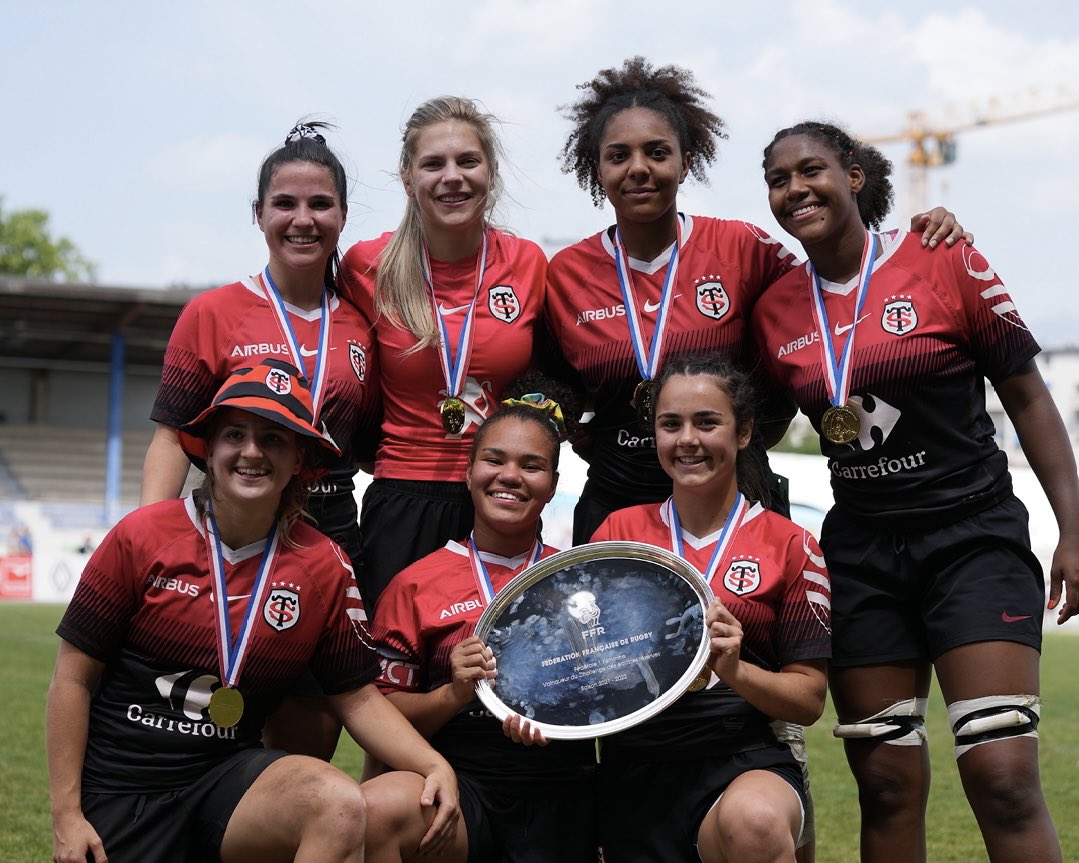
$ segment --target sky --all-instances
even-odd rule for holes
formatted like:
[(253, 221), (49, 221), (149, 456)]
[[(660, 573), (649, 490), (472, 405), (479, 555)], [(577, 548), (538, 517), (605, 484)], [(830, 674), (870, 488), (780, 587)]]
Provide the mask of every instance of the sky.
[[(300, 116), (314, 115), (337, 124), (329, 142), (342, 157), (353, 181), (343, 247), (395, 228), (405, 200), (396, 172), (402, 123), (421, 101), (443, 93), (473, 97), (500, 119), (508, 194), (497, 218), (516, 233), (557, 249), (613, 222), (559, 167), (559, 154), (570, 126), (557, 109), (576, 98), (575, 86), (634, 54), (692, 69), (729, 129), (706, 185), (687, 180), (678, 202), (684, 212), (748, 220), (781, 237), (768, 210), (760, 167), (761, 151), (778, 129), (809, 117), (838, 121), (860, 136), (901, 133), (912, 110), (943, 126), (1079, 102), (1079, 12), (1073, 2), (977, 2), (874, 4), (845, 0), (649, 3), (626, 0), (473, 0), (469, 3), (242, 0), (192, 0), (178, 4), (42, 2), (27, 5), (1, 0), (0, 73), (5, 117), (0, 142), (0, 190), (4, 209), (44, 208), (55, 234), (68, 236), (97, 267), (99, 284), (150, 287), (217, 286), (262, 268), (266, 246), (249, 213), (258, 166)], [(953, 209), (1005, 281), (1034, 333), (1048, 347), (1079, 345), (1079, 309), (1071, 301), (1073, 282), (1054, 252), (1074, 242), (1068, 220), (1079, 191), (1079, 106), (1040, 117), (988, 125), (959, 134), (957, 161), (930, 174), (929, 199)], [(907, 143), (881, 145), (896, 165), (897, 210), (887, 224), (907, 225)]]

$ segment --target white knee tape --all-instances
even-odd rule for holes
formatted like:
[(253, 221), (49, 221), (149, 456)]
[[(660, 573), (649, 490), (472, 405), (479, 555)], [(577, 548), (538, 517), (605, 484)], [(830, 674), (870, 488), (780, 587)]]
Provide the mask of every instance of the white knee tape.
[(833, 736), (843, 739), (876, 739), (880, 742), (901, 746), (921, 746), (927, 741), (927, 735), (924, 725), (924, 717), (927, 707), (927, 698), (911, 698), (896, 703), (874, 715), (855, 723), (837, 724), (833, 729)]
[(948, 706), (948, 717), (956, 742), (954, 757), (958, 758), (975, 746), (999, 740), (1023, 736), (1037, 738), (1037, 730), (1040, 719), (1040, 700), (1037, 696), (1025, 695), (996, 695), (954, 702)]

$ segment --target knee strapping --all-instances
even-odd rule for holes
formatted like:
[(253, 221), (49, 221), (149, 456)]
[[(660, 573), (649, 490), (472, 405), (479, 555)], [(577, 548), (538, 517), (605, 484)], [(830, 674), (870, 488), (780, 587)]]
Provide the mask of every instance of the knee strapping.
[(1023, 736), (1038, 738), (1037, 730), (1040, 719), (1040, 697), (1028, 695), (997, 695), (954, 702), (948, 706), (948, 717), (955, 739), (955, 758), (959, 757), (975, 746), (999, 740)]
[(874, 739), (880, 742), (901, 746), (920, 746), (928, 739), (924, 724), (924, 717), (927, 707), (927, 698), (911, 698), (896, 703), (874, 715), (854, 723), (840, 723), (833, 727), (833, 736), (843, 739)]

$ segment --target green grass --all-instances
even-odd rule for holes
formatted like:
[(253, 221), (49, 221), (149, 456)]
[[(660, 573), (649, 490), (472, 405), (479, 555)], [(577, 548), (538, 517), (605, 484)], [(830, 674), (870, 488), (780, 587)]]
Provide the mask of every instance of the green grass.
[[(0, 765), (0, 861), (7, 863), (34, 863), (51, 858), (51, 838), (43, 735), (45, 695), (58, 643), (53, 631), (62, 609), (57, 606), (4, 604), (0, 606), (0, 725), (3, 736)], [(1079, 762), (1079, 687), (1075, 685), (1074, 670), (1079, 663), (1079, 637), (1051, 633), (1046, 639), (1042, 665), (1042, 685), (1045, 719), (1041, 727), (1040, 749), (1043, 784), (1061, 840), (1065, 860), (1079, 858)], [(938, 692), (934, 690), (929, 719), (934, 783), (929, 806), (929, 860), (935, 863), (967, 863), (986, 859), (983, 845), (959, 784), (944, 707)], [(828, 708), (824, 719), (808, 732), (817, 820), (818, 863), (847, 863), (857, 860), (858, 815), (854, 786), (844, 761), (841, 745), (829, 735), (833, 712)], [(362, 765), (362, 752), (349, 740), (343, 740), (334, 763), (355, 776)]]

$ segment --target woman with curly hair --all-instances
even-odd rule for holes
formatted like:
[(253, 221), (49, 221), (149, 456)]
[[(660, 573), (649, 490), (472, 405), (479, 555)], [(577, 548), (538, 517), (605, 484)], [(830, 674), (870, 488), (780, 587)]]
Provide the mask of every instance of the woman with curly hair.
[(985, 405), (984, 378), (990, 378), (1059, 521), (1060, 541), (1053, 559), (1049, 608), (1056, 608), (1067, 584), (1060, 622), (1079, 612), (1079, 481), (1068, 435), (1033, 359), (1039, 350), (995, 271), (974, 247), (964, 244), (930, 255), (914, 235), (876, 231), (892, 205), (891, 164), (882, 154), (832, 124), (813, 121), (781, 130), (764, 151), (764, 173), (772, 212), (782, 228), (801, 242), (810, 261), (771, 286), (755, 307), (753, 324), (767, 369), (793, 396), (819, 433), (822, 451), (829, 459), (835, 505), (823, 523), (821, 543), (833, 581), (833, 652), (829, 681), (846, 753), (860, 791), (862, 860), (924, 860), (929, 767), (924, 715), (933, 671), (948, 707), (959, 771), (991, 860), (1061, 860), (1061, 851), (1041, 790), (1038, 770), (1039, 670), (1044, 584), (1041, 568), (1030, 548), (1026, 509), (1013, 493), (1005, 454), (998, 449)]

